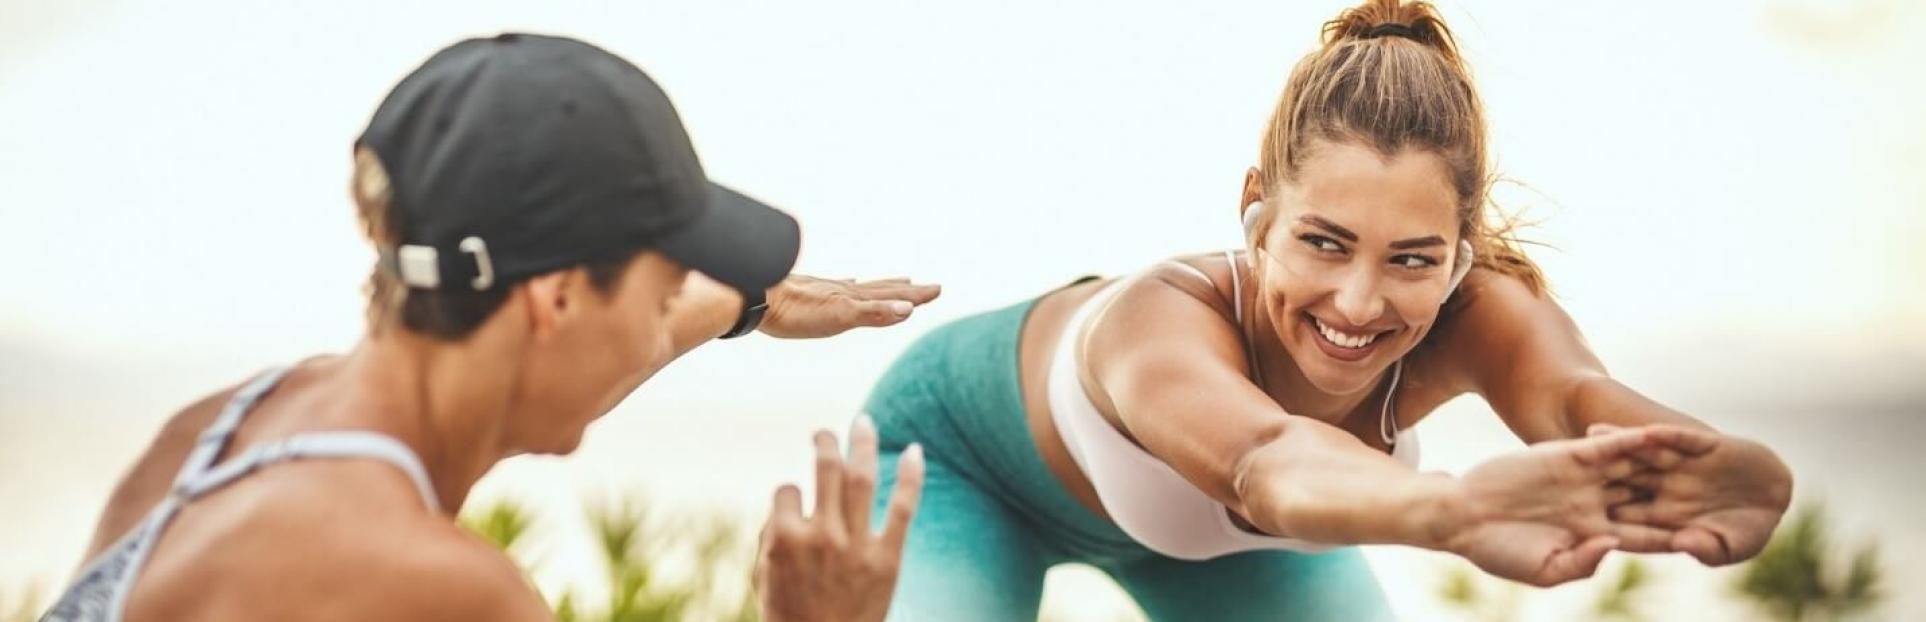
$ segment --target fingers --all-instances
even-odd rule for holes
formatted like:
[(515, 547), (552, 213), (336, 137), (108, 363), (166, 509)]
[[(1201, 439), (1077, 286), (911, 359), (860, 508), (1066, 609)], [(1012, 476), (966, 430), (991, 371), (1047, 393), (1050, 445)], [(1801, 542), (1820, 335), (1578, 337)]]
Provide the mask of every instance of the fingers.
[(1701, 455), (1717, 447), (1721, 438), (1718, 433), (1700, 429), (1668, 424), (1657, 424), (1632, 428), (1628, 428), (1606, 423), (1594, 423), (1587, 428), (1587, 437), (1609, 436), (1615, 433), (1630, 430), (1644, 430), (1649, 438), (1650, 446), (1640, 449), (1637, 453), (1641, 460), (1653, 468), (1670, 469), (1685, 457)]
[(844, 514), (852, 540), (870, 534), (870, 517), (877, 476), (877, 434), (873, 423), (867, 414), (857, 415), (849, 433), (848, 462), (845, 469), (842, 489)]
[(775, 490), (770, 520), (771, 525), (781, 522), (800, 522), (804, 520), (801, 503), (801, 494), (799, 488), (793, 484), (783, 484)]
[(1670, 542), (1672, 550), (1687, 553), (1702, 563), (1712, 567), (1733, 562), (1734, 558), (1724, 538), (1715, 532), (1702, 527), (1690, 526), (1678, 531)]
[[(806, 520), (802, 514), (801, 491), (794, 484), (784, 484), (775, 490), (770, 517), (765, 524), (759, 537), (759, 545), (760, 555), (765, 558), (778, 554), (779, 546), (778, 541), (787, 538), (791, 538), (805, 529)], [(760, 580), (760, 572), (755, 577)]]
[(1651, 470), (1640, 470), (1630, 475), (1615, 479), (1613, 484), (1651, 491), (1658, 491), (1664, 482), (1664, 474), (1660, 472)]
[(900, 552), (918, 504), (925, 474), (925, 462), (923, 450), (920, 444), (912, 444), (899, 457), (896, 469), (896, 482), (886, 512), (883, 542), (891, 553)]
[(1671, 530), (1643, 525), (1614, 523), (1609, 530), (1619, 541), (1618, 550), (1637, 553), (1660, 553), (1671, 552), (1675, 533)]
[(1637, 502), (1607, 507), (1607, 515), (1610, 520), (1619, 523), (1654, 526), (1674, 529), (1683, 527), (1690, 514), (1687, 508), (1680, 504), (1663, 499), (1647, 502)]
[(1708, 430), (1672, 425), (1653, 425), (1645, 426), (1654, 444), (1679, 451), (1688, 457), (1703, 455), (1717, 448), (1722, 439), (1720, 434)]
[(1637, 500), (1641, 495), (1640, 491), (1634, 487), (1621, 484), (1611, 484), (1604, 487), (1604, 493), (1603, 500), (1607, 507), (1630, 503)]
[(1599, 476), (1606, 481), (1615, 481), (1625, 479), (1640, 471), (1640, 463), (1629, 457), (1621, 457), (1607, 462), (1603, 468), (1598, 469)]
[(1648, 468), (1662, 471), (1674, 469), (1687, 457), (1679, 451), (1663, 446), (1648, 446), (1633, 452), (1636, 459)]
[(852, 300), (847, 315), (848, 323), (855, 326), (880, 327), (894, 325), (908, 318), (914, 309), (914, 303), (902, 300), (888, 300), (858, 301)]
[(856, 289), (861, 298), (868, 300), (899, 300), (911, 302), (918, 305), (925, 304), (937, 298), (941, 292), (941, 286), (936, 284), (911, 284), (905, 279), (900, 282), (874, 282), (857, 284)]
[[(1660, 499), (1676, 504), (1702, 504), (1706, 498), (1704, 483), (1696, 477), (1689, 474), (1670, 473), (1649, 469), (1640, 469), (1623, 477), (1612, 478), (1607, 485), (1607, 505), (1631, 502), (1642, 502)], [(1620, 493), (1613, 491), (1614, 487), (1628, 489), (1634, 493), (1634, 497), (1628, 501), (1619, 500)]]
[(1647, 433), (1638, 429), (1628, 429), (1569, 441), (1557, 441), (1571, 444), (1570, 455), (1581, 464), (1590, 467), (1605, 467), (1647, 444)]
[(1548, 559), (1539, 576), (1541, 586), (1548, 586), (1589, 577), (1593, 575), (1607, 553), (1620, 545), (1615, 536), (1595, 536), (1582, 542), (1574, 548), (1557, 552)]
[(833, 533), (839, 533), (847, 531), (842, 516), (842, 492), (844, 467), (835, 436), (827, 430), (818, 430), (813, 437), (816, 450), (816, 500), (814, 508), (816, 520), (826, 523), (827, 530)]

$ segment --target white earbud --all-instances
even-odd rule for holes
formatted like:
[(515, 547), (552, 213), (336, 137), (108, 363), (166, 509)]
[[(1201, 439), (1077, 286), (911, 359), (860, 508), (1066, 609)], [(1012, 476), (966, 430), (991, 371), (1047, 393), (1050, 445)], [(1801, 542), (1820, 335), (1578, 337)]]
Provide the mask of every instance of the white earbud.
[(1475, 262), (1475, 255), (1472, 245), (1467, 241), (1461, 239), (1458, 248), (1458, 252), (1453, 264), (1452, 272), (1448, 287), (1440, 304), (1449, 300), (1450, 296), (1455, 292), (1471, 270)]
[(1242, 222), (1247, 239), (1256, 233), (1255, 228), (1262, 212), (1265, 207), (1263, 201), (1253, 201), (1247, 207), (1243, 216)]

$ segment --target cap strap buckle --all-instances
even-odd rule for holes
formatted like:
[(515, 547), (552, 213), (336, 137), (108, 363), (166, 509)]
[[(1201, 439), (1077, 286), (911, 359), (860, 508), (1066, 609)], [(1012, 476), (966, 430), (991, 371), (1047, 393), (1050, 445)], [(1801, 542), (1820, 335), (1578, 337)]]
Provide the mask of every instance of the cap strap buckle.
[(481, 238), (472, 236), (462, 239), (458, 248), (463, 252), (474, 255), (478, 275), (471, 280), (471, 285), (476, 291), (487, 290), (494, 283), (494, 273), (490, 256), (485, 243)]
[[(394, 266), (395, 271), (403, 283), (409, 287), (423, 289), (438, 289), (441, 284), (441, 269), (438, 250), (432, 246), (420, 245), (402, 245), (396, 250)], [(485, 243), (480, 237), (470, 236), (462, 240), (458, 246), (459, 250), (474, 257), (477, 275), (470, 280), (470, 285), (475, 291), (487, 290), (495, 281), (495, 275), (490, 254)]]
[(401, 245), (395, 256), (395, 267), (397, 274), (404, 284), (412, 288), (429, 289), (437, 289), (440, 284), (438, 251), (433, 246), (413, 245)]

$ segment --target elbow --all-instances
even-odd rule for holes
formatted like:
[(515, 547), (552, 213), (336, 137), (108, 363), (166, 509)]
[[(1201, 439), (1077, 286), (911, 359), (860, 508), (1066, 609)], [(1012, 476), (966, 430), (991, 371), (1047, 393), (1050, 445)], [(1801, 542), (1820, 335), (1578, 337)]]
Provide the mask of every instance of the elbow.
[(1551, 393), (1556, 402), (1553, 406), (1553, 412), (1560, 413), (1559, 432), (1563, 438), (1581, 438), (1588, 435), (1587, 409), (1602, 397), (1622, 390), (1622, 386), (1614, 379), (1602, 372), (1590, 371), (1571, 375)]
[(1315, 507), (1302, 498), (1302, 487), (1293, 483), (1305, 470), (1302, 465), (1311, 459), (1317, 448), (1303, 438), (1307, 434), (1286, 434), (1285, 425), (1238, 456), (1234, 461), (1232, 483), (1236, 503), (1231, 508), (1257, 528), (1272, 535), (1283, 535), (1296, 531), (1290, 526), (1296, 523), (1292, 510)]

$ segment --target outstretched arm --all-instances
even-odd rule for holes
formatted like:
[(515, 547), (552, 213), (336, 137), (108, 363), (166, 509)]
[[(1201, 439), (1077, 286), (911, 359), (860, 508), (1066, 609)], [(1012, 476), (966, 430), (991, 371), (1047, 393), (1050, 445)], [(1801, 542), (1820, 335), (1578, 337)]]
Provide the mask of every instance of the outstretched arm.
[[(1479, 270), (1466, 282), (1465, 305), (1448, 326), (1442, 326), (1436, 342), (1450, 361), (1440, 367), (1460, 370), (1462, 381), (1482, 394), (1516, 435), (1528, 443), (1572, 438), (1658, 422), (1713, 430), (1703, 422), (1651, 400), (1612, 378), (1588, 347), (1574, 322), (1549, 296), (1533, 293), (1516, 279)], [(1667, 474), (1643, 473), (1630, 480), (1635, 501), (1613, 508), (1613, 519), (1679, 531), (1663, 550), (1687, 552), (1707, 564), (1727, 564), (1750, 558), (1761, 550), (1791, 499), (1791, 471), (1767, 446), (1746, 439), (1724, 436), (1700, 453), (1653, 449), (1640, 455), (1647, 466)]]
[(1329, 423), (1288, 413), (1246, 377), (1236, 329), (1205, 302), (1169, 283), (1147, 278), (1124, 287), (1085, 337), (1084, 357), (1097, 392), (1111, 403), (1129, 436), (1193, 484), (1264, 533), (1334, 544), (1401, 544), (1454, 552), (1499, 576), (1546, 586), (1589, 576), (1607, 551), (1628, 542), (1651, 547), (1672, 537), (1660, 529), (1614, 524), (1606, 519), (1607, 482), (1632, 474), (1634, 451), (1710, 435), (1679, 427), (1648, 427), (1591, 438), (1546, 443), (1488, 461), (1461, 478), (1415, 471)]
[[(891, 326), (907, 319), (915, 307), (930, 302), (940, 294), (940, 285), (914, 284), (907, 279), (889, 279), (872, 281), (828, 280), (795, 273), (767, 291), (768, 309), (759, 330), (768, 335), (784, 338), (816, 338), (833, 336), (854, 328)], [(734, 290), (696, 272), (691, 272), (680, 296), (670, 305), (670, 321), (674, 359), (725, 333), (739, 317), (742, 297)]]

